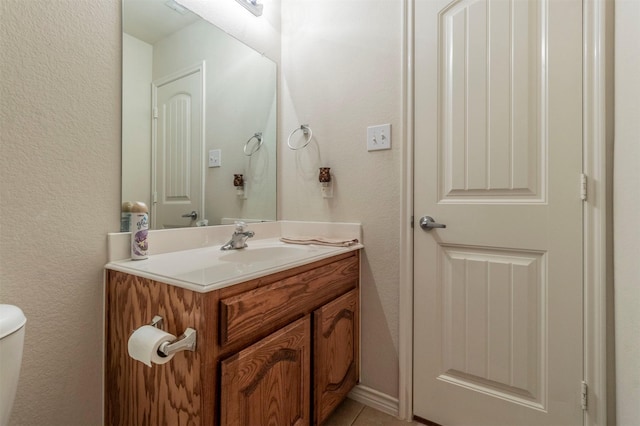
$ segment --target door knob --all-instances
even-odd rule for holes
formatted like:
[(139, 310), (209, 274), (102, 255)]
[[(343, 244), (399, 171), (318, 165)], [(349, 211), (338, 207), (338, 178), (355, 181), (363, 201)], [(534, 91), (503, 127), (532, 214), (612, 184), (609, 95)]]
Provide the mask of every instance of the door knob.
[(187, 218), (191, 218), (192, 220), (196, 220), (198, 216), (197, 212), (196, 211), (192, 211), (191, 213), (184, 214), (180, 217)]
[(432, 217), (428, 216), (423, 216), (420, 220), (419, 224), (422, 229), (428, 231), (434, 228), (446, 228), (446, 224), (436, 223), (435, 221)]

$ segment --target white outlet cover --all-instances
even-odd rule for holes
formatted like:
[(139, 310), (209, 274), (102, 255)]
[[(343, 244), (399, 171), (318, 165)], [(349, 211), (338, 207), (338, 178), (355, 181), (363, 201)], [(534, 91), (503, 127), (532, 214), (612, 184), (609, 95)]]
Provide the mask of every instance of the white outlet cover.
[(219, 149), (214, 149), (209, 151), (209, 155), (208, 164), (209, 167), (220, 167), (221, 165), (221, 150)]
[(384, 124), (382, 125), (371, 126), (367, 128), (367, 151), (383, 150), (391, 149), (391, 124)]

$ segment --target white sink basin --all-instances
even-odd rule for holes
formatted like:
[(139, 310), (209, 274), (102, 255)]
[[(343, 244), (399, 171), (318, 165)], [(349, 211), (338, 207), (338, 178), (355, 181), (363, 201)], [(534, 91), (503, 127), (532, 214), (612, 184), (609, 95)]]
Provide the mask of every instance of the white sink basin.
[(139, 261), (127, 260), (109, 262), (107, 268), (140, 276), (201, 292), (206, 292), (319, 260), (361, 248), (363, 246), (341, 247), (285, 244), (275, 238), (260, 240), (249, 240), (247, 248), (237, 250), (221, 251), (219, 246), (214, 246), (154, 255), (150, 255), (148, 259)]

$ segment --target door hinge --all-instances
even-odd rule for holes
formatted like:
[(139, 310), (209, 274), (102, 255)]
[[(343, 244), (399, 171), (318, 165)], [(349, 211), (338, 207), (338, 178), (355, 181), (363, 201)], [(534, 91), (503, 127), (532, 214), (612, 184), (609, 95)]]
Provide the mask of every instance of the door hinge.
[(580, 196), (581, 200), (586, 201), (587, 199), (587, 178), (586, 174), (582, 173), (581, 172), (580, 179)]
[(158, 109), (157, 107), (153, 107), (153, 118), (156, 119), (158, 118)]
[(155, 190), (152, 194), (152, 203), (155, 204), (157, 203), (157, 193)]
[(582, 380), (581, 385), (581, 406), (582, 410), (587, 410), (588, 406), (588, 386), (586, 382)]

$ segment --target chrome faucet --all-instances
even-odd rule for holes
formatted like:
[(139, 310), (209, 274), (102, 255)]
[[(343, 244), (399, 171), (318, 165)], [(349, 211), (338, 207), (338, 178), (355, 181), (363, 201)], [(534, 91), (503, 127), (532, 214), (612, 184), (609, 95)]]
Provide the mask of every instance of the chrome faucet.
[(230, 240), (225, 244), (221, 248), (221, 250), (232, 250), (241, 249), (247, 247), (246, 240), (254, 236), (255, 235), (254, 231), (249, 230), (245, 230), (246, 226), (246, 223), (238, 220), (235, 224), (236, 228)]

